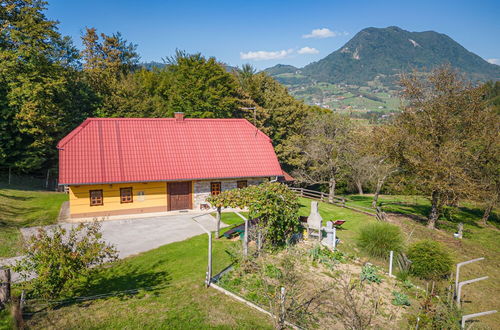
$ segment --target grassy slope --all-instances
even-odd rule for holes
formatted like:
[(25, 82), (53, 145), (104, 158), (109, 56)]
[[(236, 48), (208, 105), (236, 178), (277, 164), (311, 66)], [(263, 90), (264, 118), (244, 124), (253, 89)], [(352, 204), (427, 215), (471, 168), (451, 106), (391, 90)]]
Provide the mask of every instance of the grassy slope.
[[(472, 284), (463, 288), (463, 308), (466, 313), (474, 313), (499, 308), (500, 302), (500, 280), (496, 275), (500, 267), (500, 233), (498, 229), (498, 213), (493, 214), (491, 218), (492, 222), (489, 227), (482, 227), (477, 224), (482, 215), (482, 211), (466, 203), (448, 220), (440, 219), (442, 230), (430, 230), (425, 227), (424, 220), (430, 208), (429, 202), (426, 198), (411, 196), (381, 196), (380, 200), (384, 211), (399, 214), (391, 217), (391, 221), (401, 227), (407, 238), (409, 244), (424, 239), (432, 239), (442, 242), (452, 254), (456, 262), (464, 261), (484, 256), (486, 260), (461, 267), (461, 280), (465, 280), (483, 276), (491, 276), (488, 280)], [(339, 230), (338, 235), (342, 241), (339, 249), (349, 252), (355, 251), (359, 255), (366, 258), (361, 251), (356, 251), (355, 240), (361, 227), (369, 221), (374, 221), (372, 217), (324, 203), (319, 203), (319, 212), (325, 220), (344, 219), (348, 221), (343, 225), (344, 230)], [(493, 328), (500, 323), (500, 314), (496, 314), (476, 319), (484, 326)], [(351, 205), (370, 207), (371, 203), (371, 196), (355, 196), (349, 196)], [(452, 234), (458, 222), (464, 222), (465, 238), (461, 240), (454, 239)], [(310, 207), (310, 200), (302, 199), (301, 215), (308, 215)], [(376, 260), (370, 261), (382, 265), (386, 264)]]
[[(173, 243), (131, 258), (124, 259), (95, 277), (90, 290), (79, 293), (83, 295), (96, 294), (112, 291), (121, 291), (141, 287), (160, 286), (165, 288), (149, 291), (141, 291), (135, 295), (96, 300), (67, 306), (45, 313), (36, 314), (29, 323), (32, 328), (51, 327), (68, 329), (73, 328), (174, 328), (178, 329), (193, 328), (271, 328), (270, 320), (264, 315), (212, 289), (205, 288), (203, 284), (206, 268), (206, 258), (207, 240), (206, 235), (201, 235), (184, 241)], [(225, 240), (216, 240), (214, 244), (214, 271), (219, 271), (229, 264), (229, 258), (225, 251), (233, 242)]]
[(63, 193), (59, 193), (42, 191), (32, 191), (16, 189), (9, 189), (4, 186), (0, 186), (0, 258), (15, 256), (21, 248), (21, 237), (19, 228), (32, 226), (52, 224), (56, 222), (59, 210), (62, 203), (67, 199), (67, 195)]

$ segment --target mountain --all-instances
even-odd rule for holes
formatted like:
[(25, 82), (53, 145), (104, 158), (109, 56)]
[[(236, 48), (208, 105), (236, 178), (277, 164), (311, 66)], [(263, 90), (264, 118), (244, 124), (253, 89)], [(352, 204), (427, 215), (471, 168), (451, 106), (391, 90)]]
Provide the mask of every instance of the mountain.
[(418, 32), (410, 32), (394, 26), (384, 28), (367, 28), (362, 30), (342, 47), (317, 62), (313, 62), (301, 69), (286, 65), (278, 65), (265, 70), (274, 76), (285, 73), (290, 74), (292, 69), (303, 78), (307, 77), (312, 81), (339, 84), (365, 85), (377, 78), (385, 84), (393, 84), (399, 73), (414, 69), (421, 70), (429, 70), (443, 64), (448, 63), (463, 72), (473, 80), (500, 80), (500, 66), (489, 63), (477, 55), (469, 51), (446, 35), (432, 31)]
[(270, 75), (276, 75), (290, 73), (296, 73), (299, 69), (291, 65), (288, 65), (278, 64), (274, 66), (266, 69), (264, 71), (268, 73)]

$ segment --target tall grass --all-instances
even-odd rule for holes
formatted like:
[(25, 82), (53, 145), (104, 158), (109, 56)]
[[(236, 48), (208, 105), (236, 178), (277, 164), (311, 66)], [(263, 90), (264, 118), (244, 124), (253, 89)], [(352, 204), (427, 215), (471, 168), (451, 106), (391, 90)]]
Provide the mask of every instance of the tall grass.
[(358, 246), (369, 255), (373, 257), (388, 258), (389, 254), (389, 251), (399, 252), (403, 250), (404, 246), (404, 242), (400, 227), (388, 223), (379, 222), (375, 223), (369, 224), (361, 228), (358, 240)]

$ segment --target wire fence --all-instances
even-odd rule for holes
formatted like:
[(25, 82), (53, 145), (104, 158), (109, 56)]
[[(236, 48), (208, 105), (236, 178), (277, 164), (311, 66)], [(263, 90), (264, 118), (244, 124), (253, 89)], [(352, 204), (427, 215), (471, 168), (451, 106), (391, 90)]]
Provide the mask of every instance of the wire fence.
[(0, 168), (0, 187), (7, 188), (18, 189), (18, 188), (30, 190), (62, 191), (64, 189), (58, 185), (58, 173), (57, 169), (51, 169), (35, 174), (28, 174), (20, 173), (8, 168)]
[(291, 190), (295, 192), (302, 197), (305, 197), (318, 200), (327, 203), (350, 209), (357, 212), (363, 213), (368, 215), (375, 216), (376, 214), (376, 210), (371, 208), (355, 204), (355, 203), (348, 198), (344, 197), (339, 197), (337, 196), (330, 198), (329, 194), (323, 192), (302, 188), (289, 187)]

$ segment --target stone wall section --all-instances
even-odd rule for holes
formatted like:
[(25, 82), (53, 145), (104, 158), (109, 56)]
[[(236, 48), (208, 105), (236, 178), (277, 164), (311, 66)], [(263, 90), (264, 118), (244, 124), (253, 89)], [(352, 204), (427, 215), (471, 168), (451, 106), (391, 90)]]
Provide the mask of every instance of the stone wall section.
[(267, 178), (240, 178), (242, 179), (219, 180), (212, 180), (194, 181), (194, 199), (193, 210), (200, 210), (200, 204), (207, 204), (206, 199), (211, 193), (211, 182), (221, 182), (221, 190), (224, 191), (233, 189), (237, 188), (237, 181), (246, 180), (248, 185), (258, 185), (266, 181), (268, 181)]

